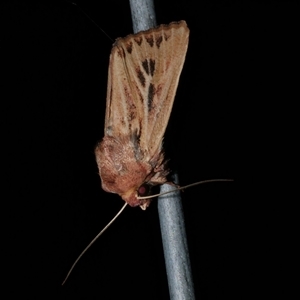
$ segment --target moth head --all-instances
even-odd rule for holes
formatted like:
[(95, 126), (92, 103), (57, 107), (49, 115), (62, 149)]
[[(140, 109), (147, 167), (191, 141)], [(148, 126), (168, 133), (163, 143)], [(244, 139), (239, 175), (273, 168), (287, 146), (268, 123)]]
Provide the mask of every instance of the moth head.
[(121, 194), (122, 199), (127, 202), (130, 206), (134, 207), (139, 206), (144, 210), (149, 206), (152, 199), (138, 199), (138, 196), (142, 196), (144, 197), (148, 195), (150, 195), (151, 188), (152, 186), (151, 185), (147, 183), (144, 183), (136, 189), (132, 189), (128, 191), (125, 193)]

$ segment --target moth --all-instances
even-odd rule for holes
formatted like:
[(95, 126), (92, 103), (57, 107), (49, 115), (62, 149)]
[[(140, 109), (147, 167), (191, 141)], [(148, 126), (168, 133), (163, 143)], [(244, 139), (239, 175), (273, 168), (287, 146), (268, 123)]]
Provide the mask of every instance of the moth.
[(138, 199), (138, 196), (146, 196), (150, 187), (168, 182), (166, 177), (169, 172), (166, 166), (162, 144), (164, 135), (172, 108), (180, 76), (183, 66), (188, 46), (189, 30), (185, 21), (172, 23), (117, 39), (112, 49), (109, 64), (104, 136), (101, 142), (96, 146), (95, 154), (103, 189), (108, 192), (117, 193), (132, 207), (139, 206), (145, 210), (149, 205), (152, 199)]

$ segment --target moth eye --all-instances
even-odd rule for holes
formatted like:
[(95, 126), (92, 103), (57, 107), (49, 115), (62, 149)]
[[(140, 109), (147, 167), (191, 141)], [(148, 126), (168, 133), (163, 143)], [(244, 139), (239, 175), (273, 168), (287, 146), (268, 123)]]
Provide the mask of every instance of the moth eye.
[(151, 187), (152, 186), (146, 183), (145, 183), (143, 184), (139, 187), (137, 191), (139, 196), (148, 196), (150, 193)]

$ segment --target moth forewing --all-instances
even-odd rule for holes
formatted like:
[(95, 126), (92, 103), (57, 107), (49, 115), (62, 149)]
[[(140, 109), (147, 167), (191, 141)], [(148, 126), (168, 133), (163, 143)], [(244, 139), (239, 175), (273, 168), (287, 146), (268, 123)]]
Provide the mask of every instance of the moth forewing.
[(165, 166), (162, 148), (162, 141), (170, 115), (180, 75), (184, 62), (188, 44), (189, 30), (184, 20), (131, 35), (117, 40), (112, 49), (110, 57), (108, 80), (104, 138), (97, 146), (95, 152), (103, 189), (110, 192), (117, 193), (132, 206), (140, 206), (145, 209), (150, 203), (149, 199), (137, 199), (138, 194), (143, 194), (144, 190), (140, 188), (144, 183), (152, 185), (161, 184), (167, 181), (166, 176), (168, 172)]

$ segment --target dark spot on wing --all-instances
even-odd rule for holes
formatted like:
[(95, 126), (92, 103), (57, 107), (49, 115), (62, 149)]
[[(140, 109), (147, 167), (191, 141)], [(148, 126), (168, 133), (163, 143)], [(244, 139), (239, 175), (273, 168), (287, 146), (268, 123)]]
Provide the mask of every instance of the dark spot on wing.
[(143, 40), (142, 39), (141, 37), (138, 37), (134, 38), (134, 41), (140, 46), (141, 45)]
[(160, 37), (156, 40), (156, 44), (157, 48), (160, 48), (160, 44), (161, 44), (163, 39), (162, 36), (158, 36)]
[(144, 69), (147, 74), (148, 76), (149, 74), (149, 68), (148, 61), (146, 58), (142, 63), (142, 65)]
[(166, 33), (164, 33), (164, 38), (166, 42), (169, 38), (171, 36)]
[(152, 108), (152, 104), (155, 92), (155, 88), (153, 84), (151, 83), (150, 83), (148, 91), (148, 110), (149, 112)]
[(131, 123), (130, 122), (136, 118), (136, 113), (134, 109), (135, 109), (135, 108), (131, 110), (130, 109), (129, 117), (128, 122), (129, 120), (129, 125), (131, 128)]
[(151, 47), (153, 47), (154, 42), (153, 37), (154, 36), (146, 36), (146, 38), (145, 36), (146, 40)]
[(132, 42), (128, 42), (130, 43), (126, 44), (126, 49), (129, 54), (131, 54), (132, 50)]
[(150, 72), (152, 77), (153, 77), (155, 69), (155, 60), (151, 59), (150, 60)]
[(133, 145), (134, 154), (137, 161), (139, 161), (143, 159), (143, 154), (140, 147), (140, 133), (137, 132), (137, 130), (131, 134), (131, 141)]
[(140, 82), (143, 87), (145, 87), (145, 78), (142, 71), (139, 69), (135, 70), (137, 71), (137, 75)]
[(141, 94), (139, 92), (139, 95), (141, 103), (145, 102), (144, 101), (144, 100)]
[(153, 77), (155, 69), (155, 60), (151, 59), (150, 60), (146, 59), (142, 62), (142, 65), (147, 75), (149, 75), (151, 74), (152, 78)]
[(125, 52), (123, 48), (120, 48), (118, 47), (117, 53), (119, 57), (123, 58), (124, 56), (125, 58)]

